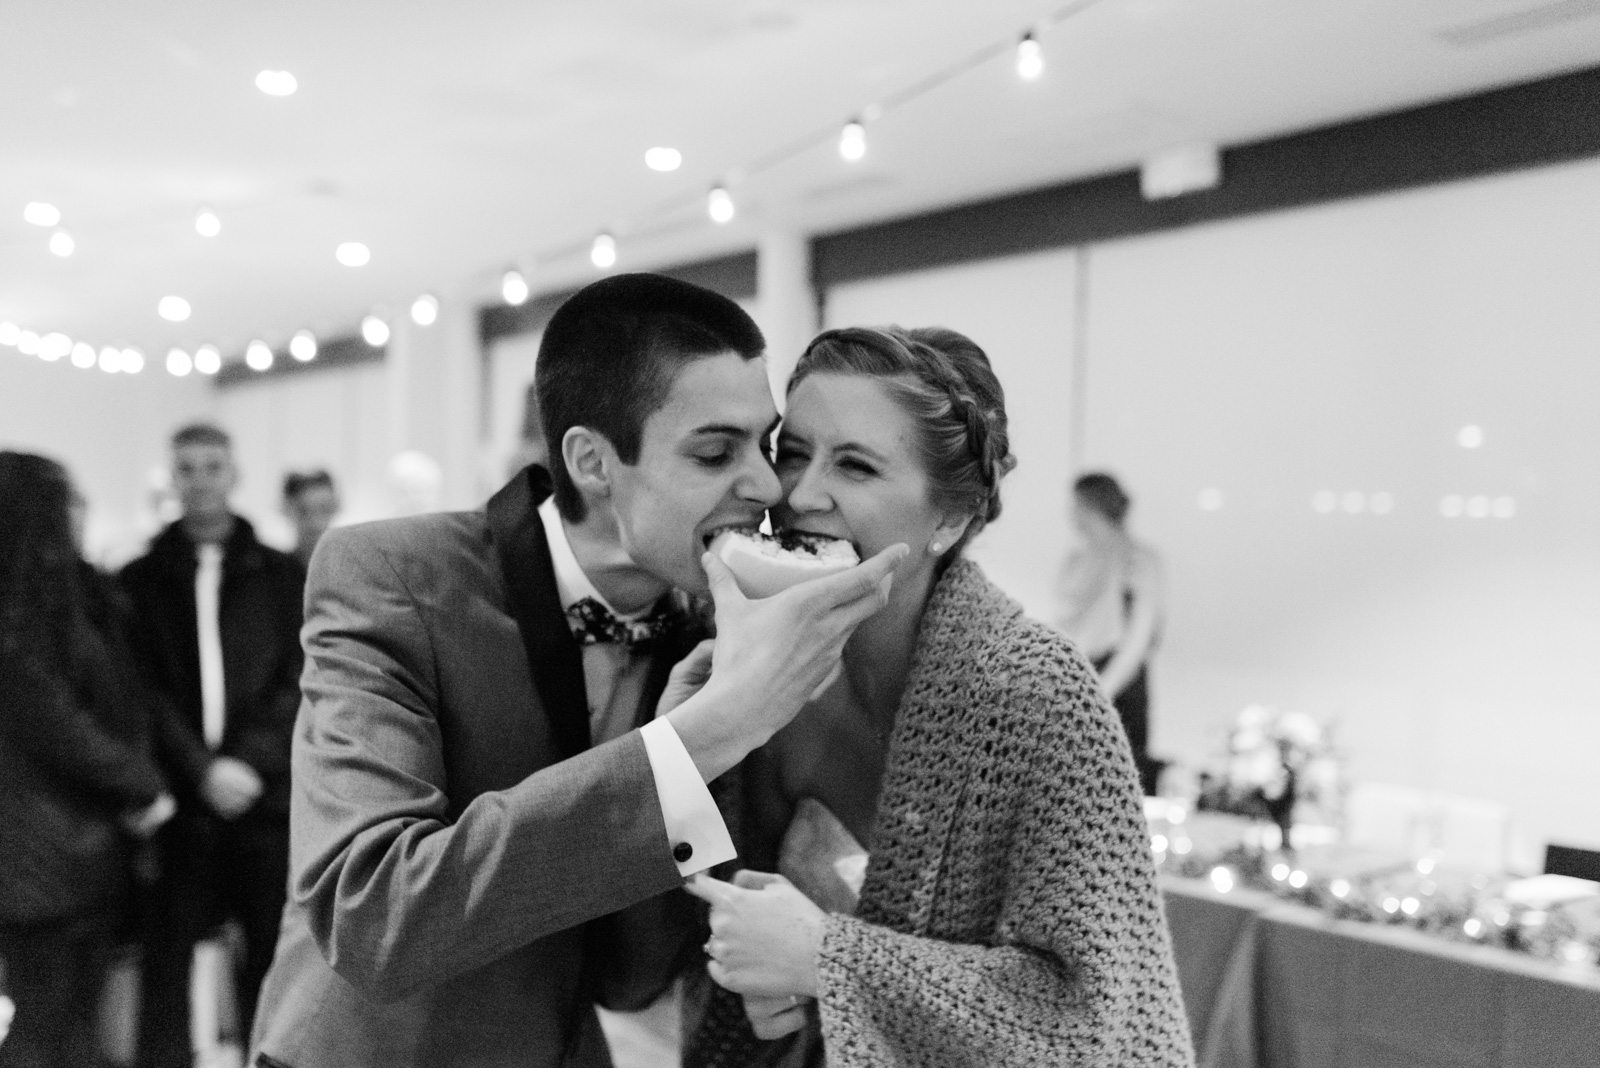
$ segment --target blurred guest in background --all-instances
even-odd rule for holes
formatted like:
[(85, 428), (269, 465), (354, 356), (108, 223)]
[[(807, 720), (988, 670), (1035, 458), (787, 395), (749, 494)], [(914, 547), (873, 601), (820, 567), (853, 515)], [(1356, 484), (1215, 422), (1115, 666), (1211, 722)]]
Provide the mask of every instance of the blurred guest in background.
[(1080, 543), (1067, 557), (1057, 586), (1061, 609), (1058, 625), (1092, 662), (1124, 725), (1138, 765), (1145, 794), (1154, 795), (1162, 763), (1149, 756), (1149, 663), (1156, 646), (1165, 611), (1161, 559), (1154, 549), (1130, 536), (1125, 520), (1132, 501), (1113, 476), (1096, 472), (1083, 475), (1074, 482), (1070, 515)]
[(190, 1066), (189, 977), (193, 946), (229, 917), (243, 928), (245, 951), (238, 984), (241, 1024), (247, 1033), (257, 994), (270, 960), (284, 899), (287, 870), (290, 737), (299, 699), (302, 568), (290, 557), (261, 545), (249, 523), (229, 510), (229, 495), (237, 480), (229, 437), (213, 425), (183, 427), (172, 439), (172, 475), (183, 516), (158, 535), (147, 554), (129, 565), (122, 575), (135, 607), (142, 664), (167, 710), (158, 724), (159, 753), (175, 786), (179, 812), (160, 835), (161, 875), (152, 895), (146, 947), (138, 1062), (144, 1066)]
[(0, 1066), (76, 1066), (98, 1064), (94, 1025), (96, 1003), (127, 903), (132, 838), (149, 836), (172, 813), (173, 802), (149, 749), (151, 708), (127, 643), (126, 618), (108, 581), (81, 560), (83, 506), (62, 466), (41, 456), (0, 451), (0, 949), (16, 1011), (15, 1029), (0, 1050)]
[(330, 527), (339, 510), (340, 502), (333, 478), (325, 469), (314, 469), (302, 472), (291, 472), (285, 477), (283, 485), (283, 511), (295, 526), (296, 542), (292, 554), (304, 569), (308, 567), (311, 555), (321, 537)]

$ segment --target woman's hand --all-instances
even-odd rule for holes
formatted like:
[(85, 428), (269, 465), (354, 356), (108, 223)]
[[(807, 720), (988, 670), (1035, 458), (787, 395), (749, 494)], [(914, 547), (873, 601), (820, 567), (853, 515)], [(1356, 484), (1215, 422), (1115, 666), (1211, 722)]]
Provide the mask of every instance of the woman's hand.
[(715, 645), (714, 639), (707, 639), (700, 642), (686, 657), (673, 667), (666, 685), (659, 700), (655, 714), (657, 718), (663, 716), (699, 692), (711, 675), (712, 669), (712, 655)]
[(774, 1040), (802, 1029), (806, 1023), (808, 1006), (813, 1003), (811, 999), (797, 996), (773, 997), (746, 995), (742, 999), (746, 1013), (756, 1037), (765, 1040)]
[(826, 914), (782, 876), (741, 870), (731, 884), (700, 874), (687, 884), (687, 890), (711, 904), (708, 975), (731, 992), (765, 998), (816, 997), (819, 991), (817, 960), (822, 944)]

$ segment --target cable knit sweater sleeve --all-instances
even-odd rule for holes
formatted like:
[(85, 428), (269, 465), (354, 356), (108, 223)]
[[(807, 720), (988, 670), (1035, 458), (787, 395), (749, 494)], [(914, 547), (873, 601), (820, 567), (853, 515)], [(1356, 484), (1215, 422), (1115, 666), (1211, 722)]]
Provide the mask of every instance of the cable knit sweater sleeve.
[(1057, 634), (1025, 618), (969, 564), (962, 563), (942, 581), (924, 623), (881, 804), (879, 832), (858, 918), (830, 917), (820, 960), (822, 1024), (829, 1068), (955, 1065), (1187, 1066), (1192, 1058), (1165, 924), (1150, 863), (1133, 764), (1120, 727), (1081, 656)]

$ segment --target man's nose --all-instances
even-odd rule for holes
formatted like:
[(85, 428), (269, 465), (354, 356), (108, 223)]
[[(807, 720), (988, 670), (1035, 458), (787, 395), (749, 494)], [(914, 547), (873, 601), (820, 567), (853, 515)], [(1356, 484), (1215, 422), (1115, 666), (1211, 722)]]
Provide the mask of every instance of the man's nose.
[(770, 461), (764, 454), (757, 450), (740, 481), (738, 491), (741, 498), (759, 504), (764, 508), (770, 507), (778, 502), (782, 496), (782, 486)]

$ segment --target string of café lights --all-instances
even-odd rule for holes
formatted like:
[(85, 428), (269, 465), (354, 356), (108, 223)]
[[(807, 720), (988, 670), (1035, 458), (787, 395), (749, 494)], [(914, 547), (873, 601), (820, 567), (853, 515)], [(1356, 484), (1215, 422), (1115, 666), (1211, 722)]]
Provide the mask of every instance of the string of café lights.
[[(989, 43), (856, 111), (843, 122), (812, 130), (734, 169), (730, 169), (706, 192), (685, 192), (662, 200), (584, 240), (548, 248), (518, 261), (524, 264), (554, 261), (585, 252), (598, 271), (613, 268), (619, 257), (618, 233), (648, 238), (648, 220), (672, 217), (702, 201), (710, 223), (724, 226), (738, 215), (737, 188), (831, 141), (845, 165), (859, 162), (868, 154), (868, 127), (895, 110), (1008, 53), (1013, 56), (1017, 78), (1034, 83), (1044, 74), (1045, 58), (1041, 35), (1097, 4), (1101, 0), (1073, 0), (1034, 20), (1020, 33)], [(140, 348), (93, 344), (58, 332), (41, 333), (0, 320), (0, 345), (53, 363), (65, 359), (76, 368), (138, 375), (148, 362)], [(48, 246), (53, 254), (65, 258), (77, 252), (77, 242), (62, 224), (62, 212), (47, 202), (30, 202), (23, 211), (25, 221), (50, 231)], [(166, 355), (165, 369), (176, 377), (220, 372), (225, 359), (216, 344), (203, 344), (192, 353), (174, 346)], [(500, 297), (509, 306), (523, 305), (532, 295), (527, 269), (512, 266), (500, 279)], [(298, 90), (298, 83), (291, 71), (263, 70), (254, 82), (263, 94), (285, 98)], [(392, 330), (384, 316), (375, 310), (361, 319), (360, 334), (367, 344), (378, 349), (387, 344)], [(302, 328), (293, 335), (286, 346), (290, 358), (307, 364), (317, 358), (318, 342), (314, 332)], [(245, 347), (244, 363), (254, 371), (263, 372), (272, 368), (277, 356), (267, 342), (256, 338)], [(370, 262), (371, 250), (361, 242), (347, 241), (335, 248), (335, 259), (345, 267), (358, 268)], [(439, 314), (438, 298), (426, 293), (414, 299), (408, 312), (418, 326), (432, 326)], [(169, 322), (185, 322), (193, 311), (187, 299), (169, 294), (158, 301), (157, 314)], [(646, 166), (667, 173), (681, 167), (682, 155), (675, 149), (657, 146), (646, 152)], [(201, 207), (193, 224), (200, 237), (214, 238), (222, 232), (222, 218), (211, 207)]]

